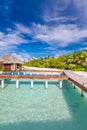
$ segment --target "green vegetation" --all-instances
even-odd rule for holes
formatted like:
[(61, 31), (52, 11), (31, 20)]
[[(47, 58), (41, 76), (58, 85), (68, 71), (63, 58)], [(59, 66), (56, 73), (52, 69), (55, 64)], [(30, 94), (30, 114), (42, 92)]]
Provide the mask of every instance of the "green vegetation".
[(4, 67), (0, 67), (0, 71), (4, 71)]
[(81, 52), (74, 52), (68, 55), (63, 55), (57, 58), (52, 57), (48, 56), (44, 58), (37, 59), (30, 61), (24, 63), (23, 66), (35, 67), (46, 68), (51, 68), (64, 69), (79, 70), (77, 71), (82, 70), (87, 70), (87, 51), (83, 51)]

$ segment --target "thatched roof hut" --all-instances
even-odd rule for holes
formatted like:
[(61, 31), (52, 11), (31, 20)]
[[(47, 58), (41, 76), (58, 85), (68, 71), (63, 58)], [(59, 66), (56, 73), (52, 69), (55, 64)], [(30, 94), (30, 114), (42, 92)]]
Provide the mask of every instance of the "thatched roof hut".
[(5, 55), (1, 57), (0, 58), (1, 63), (0, 61), (1, 64), (2, 62), (2, 66), (3, 66), (5, 71), (17, 71), (15, 70), (19, 69), (20, 65), (21, 67), (22, 61), (17, 58), (10, 55)]
[(8, 64), (15, 63), (22, 64), (22, 61), (17, 58), (10, 55), (5, 55), (1, 57), (1, 61), (2, 60), (4, 64)]

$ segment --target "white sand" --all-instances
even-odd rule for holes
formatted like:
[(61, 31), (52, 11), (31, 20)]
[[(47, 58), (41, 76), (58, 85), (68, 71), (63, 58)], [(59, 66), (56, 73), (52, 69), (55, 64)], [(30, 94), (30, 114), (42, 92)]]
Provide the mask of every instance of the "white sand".
[(74, 71), (74, 73), (75, 73), (86, 78), (87, 78), (87, 72), (81, 71)]
[[(24, 70), (28, 69), (29, 70), (33, 70), (31, 69), (36, 70), (43, 70), (56, 71), (54, 72), (59, 71), (64, 71), (62, 70), (55, 69), (49, 68), (42, 68), (34, 67), (30, 67), (24, 66)], [(74, 71), (74, 73), (75, 73), (86, 78), (87, 78), (87, 70), (86, 72), (84, 71)]]
[(45, 68), (33, 67), (29, 67), (25, 66), (24, 65), (23, 70), (42, 70), (55, 71), (55, 72), (58, 71), (62, 71), (64, 70), (50, 68)]

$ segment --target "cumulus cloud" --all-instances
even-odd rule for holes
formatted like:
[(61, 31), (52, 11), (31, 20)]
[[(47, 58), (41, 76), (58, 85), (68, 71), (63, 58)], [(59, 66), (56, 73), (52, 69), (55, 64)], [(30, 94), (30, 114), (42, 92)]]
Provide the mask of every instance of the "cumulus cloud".
[[(55, 44), (55, 46), (64, 47), (65, 47), (71, 44), (77, 44), (75, 43), (81, 44), (82, 40), (85, 40), (83, 39), (87, 38), (87, 0), (53, 0), (49, 0), (51, 1), (46, 2), (46, 3), (43, 7), (43, 13), (42, 17), (43, 19), (46, 23), (44, 25), (38, 24), (33, 24), (33, 28), (34, 28), (32, 33), (33, 35), (34, 33), (33, 38), (39, 40), (43, 42), (45, 42), (51, 45), (51, 46)], [(74, 24), (70, 24), (70, 20), (72, 23)], [(87, 45), (87, 43), (84, 43), (84, 45)]]
[[(48, 50), (57, 50), (58, 47), (66, 47), (72, 44), (81, 44), (81, 40), (82, 42), (86, 37), (87, 39), (87, 5), (87, 0), (49, 0), (45, 2), (44, 3), (42, 10), (42, 14), (41, 16), (44, 21), (44, 23), (42, 26), (39, 22), (39, 24), (34, 23), (33, 22), (31, 27), (28, 27), (20, 23), (16, 23), (15, 25), (15, 29), (13, 30), (9, 28), (7, 29), (6, 30), (7, 33), (3, 32), (0, 32), (0, 52), (6, 52), (8, 53), (13, 51), (11, 50), (16, 50), (18, 45), (24, 44), (28, 44), (34, 42), (44, 42), (48, 44), (49, 44), (49, 46)], [(7, 2), (4, 3), (0, 8), (4, 8), (6, 11), (10, 11), (11, 7), (13, 6), (10, 6), (14, 3), (13, 0), (10, 0), (9, 3)], [(25, 35), (29, 36), (33, 40), (30, 40), (25, 38)], [(84, 44), (85, 47), (87, 45), (86, 41)], [(71, 20), (73, 24), (69, 24)], [(26, 57), (28, 57), (27, 54)], [(79, 23), (78, 21), (79, 19)], [(23, 53), (24, 55), (24, 52)]]
[(0, 46), (12, 45), (16, 45), (22, 43), (27, 43), (27, 39), (26, 41), (21, 34), (19, 33), (21, 32), (16, 31), (12, 31), (12, 32), (5, 34), (7, 33), (1, 32), (0, 33)]
[(7, 50), (7, 52), (12, 49), (15, 48), (16, 48), (16, 46), (21, 44), (24, 43), (28, 43), (29, 41), (25, 39), (21, 33), (19, 33), (21, 32), (16, 29), (16, 30), (7, 29), (8, 33), (2, 32), (0, 32), (0, 51), (3, 50)]
[[(9, 49), (7, 50), (11, 50), (11, 48), (16, 48), (18, 45), (23, 44), (29, 44), (31, 42), (37, 41), (44, 42), (50, 45), (50, 46), (63, 47), (67, 47), (69, 45), (74, 44), (78, 43), (76, 44), (81, 44), (81, 41), (85, 39), (86, 37), (87, 39), (87, 28), (79, 28), (77, 25), (73, 24), (62, 24), (54, 26), (45, 25), (37, 24), (33, 23), (31, 28), (25, 26), (21, 24), (16, 24), (15, 29), (15, 30), (8, 29), (8, 33), (0, 32), (0, 50), (2, 50), (2, 47), (4, 51), (6, 47), (7, 48)], [(31, 40), (25, 38), (24, 36), (25, 34), (32, 37), (32, 41), (29, 41)], [(83, 44), (86, 44), (87, 45), (86, 43)]]
[(14, 31), (13, 29), (12, 31), (9, 27), (7, 30), (7, 33), (1, 32), (0, 33), (0, 53), (1, 55), (5, 54), (3, 55), (8, 54), (14, 55), (13, 56), (18, 58), (22, 60), (22, 61), (26, 60), (31, 59), (31, 56), (23, 50), (17, 51), (18, 50), (17, 46), (21, 44), (26, 44), (30, 43), (30, 41), (25, 39), (22, 33), (27, 34), (27, 32), (28, 28), (23, 26), (23, 28), (20, 23), (20, 26), (16, 26)]
[(9, 53), (14, 52), (12, 51), (17, 49), (16, 46), (12, 45), (11, 46), (9, 45), (7, 46), (0, 46), (0, 55), (11, 54)]
[(11, 53), (12, 56), (13, 54), (13, 56), (18, 58), (22, 60), (22, 61), (26, 61), (30, 59), (31, 59), (31, 57), (28, 53), (24, 52), (19, 52), (21, 53)]
[(15, 24), (15, 25), (17, 29), (20, 33), (29, 34), (31, 34), (31, 30), (27, 27), (23, 26), (25, 25), (19, 24)]

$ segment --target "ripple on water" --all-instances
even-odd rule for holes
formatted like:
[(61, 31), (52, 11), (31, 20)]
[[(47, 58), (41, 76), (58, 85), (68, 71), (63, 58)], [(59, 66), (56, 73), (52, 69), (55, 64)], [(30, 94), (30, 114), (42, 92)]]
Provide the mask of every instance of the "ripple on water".
[[(15, 84), (10, 84), (3, 90), (2, 91), (0, 87), (0, 124), (6, 124), (24, 122), (46, 122), (62, 122), (63, 124), (66, 122), (71, 122), (70, 124), (76, 125), (77, 127), (73, 130), (77, 130), (78, 126), (78, 122), (81, 124), (80, 121), (80, 116), (78, 112), (80, 112), (81, 116), (85, 116), (83, 119), (83, 120), (87, 120), (87, 118), (84, 113), (80, 108), (84, 110), (84, 109), (87, 110), (87, 105), (85, 105), (86, 99), (84, 102), (83, 100), (77, 92), (76, 94), (76, 89), (73, 93), (72, 90), (72, 86), (69, 86), (69, 83), (64, 82), (63, 84), (65, 85), (66, 89), (59, 89), (59, 81), (57, 85), (57, 83), (48, 84), (48, 89), (45, 89), (44, 84), (37, 85), (39, 84), (35, 83), (33, 88), (34, 89), (30, 89), (30, 85), (27, 81), (27, 84), (20, 84), (19, 89), (16, 89)], [(81, 107), (82, 103), (84, 104), (83, 107)], [(79, 129), (83, 127), (81, 126), (80, 124)], [(63, 128), (62, 126), (60, 130), (64, 129)], [(56, 130), (58, 129), (58, 125), (56, 129)], [(68, 90), (67, 88), (68, 85)], [(67, 87), (66, 85), (67, 83)], [(86, 125), (86, 122), (85, 123)], [(73, 126), (72, 127), (73, 129)]]

